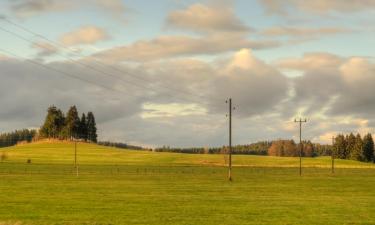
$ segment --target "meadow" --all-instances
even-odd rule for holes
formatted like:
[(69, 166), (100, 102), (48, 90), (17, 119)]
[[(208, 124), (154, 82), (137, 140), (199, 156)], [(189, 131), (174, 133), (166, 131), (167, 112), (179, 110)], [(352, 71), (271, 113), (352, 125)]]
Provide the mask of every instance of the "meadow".
[(298, 158), (233, 155), (233, 182), (228, 182), (224, 155), (199, 155), (168, 153), (160, 153), (124, 150), (82, 143), (77, 144), (79, 176), (74, 168), (74, 143), (45, 143), (41, 142), (0, 149), (0, 154), (7, 155), (0, 165), (0, 224), (42, 225), (47, 224), (173, 224), (226, 224), (230, 225), (255, 224), (375, 224), (375, 164), (336, 159), (336, 173), (331, 175), (331, 161), (330, 157), (303, 158), (303, 176), (299, 177), (298, 168), (299, 162)]

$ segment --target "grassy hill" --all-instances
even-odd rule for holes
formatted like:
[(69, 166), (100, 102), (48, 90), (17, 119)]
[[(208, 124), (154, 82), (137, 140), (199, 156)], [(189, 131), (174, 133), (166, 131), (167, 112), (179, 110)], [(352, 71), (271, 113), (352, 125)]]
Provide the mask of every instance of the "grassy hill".
[[(7, 159), (0, 163), (0, 224), (164, 224), (324, 224), (375, 224), (375, 166), (371, 164), (342, 160), (336, 160), (337, 169), (334, 175), (330, 174), (330, 157), (324, 157), (303, 159), (304, 175), (299, 178), (298, 169), (299, 162), (297, 158), (283, 158), (259, 156), (234, 156), (234, 183), (227, 182), (223, 155), (197, 155), (130, 151), (82, 143), (78, 143), (79, 177), (76, 176), (74, 166), (74, 143), (35, 143), (1, 149), (0, 154), (5, 152)], [(32, 163), (26, 163), (29, 158)]]
[[(167, 153), (159, 153), (144, 151), (140, 151), (126, 150), (85, 143), (77, 143), (78, 162), (82, 165), (128, 165), (171, 166), (185, 165), (220, 166), (225, 166), (225, 155), (209, 154), (189, 154)], [(74, 143), (70, 142), (39, 142), (37, 143), (27, 144), (8, 148), (0, 149), (0, 152), (6, 152), (7, 158), (6, 162), (23, 163), (30, 159), (32, 163), (43, 164), (72, 164), (74, 161)], [(233, 155), (233, 165), (244, 167), (299, 167), (299, 159), (291, 157), (277, 157), (261, 156), (239, 155)], [(303, 163), (304, 167), (308, 167), (331, 168), (331, 157), (318, 157), (316, 158), (303, 158)], [(335, 160), (337, 168), (375, 168), (375, 164), (346, 160)]]

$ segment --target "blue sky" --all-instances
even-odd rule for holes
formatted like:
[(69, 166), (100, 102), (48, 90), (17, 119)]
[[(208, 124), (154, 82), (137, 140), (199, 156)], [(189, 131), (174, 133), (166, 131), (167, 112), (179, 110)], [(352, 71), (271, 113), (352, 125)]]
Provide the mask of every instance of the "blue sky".
[[(306, 138), (319, 142), (329, 142), (330, 135), (342, 132), (374, 132), (375, 103), (372, 99), (372, 87), (375, 83), (374, 64), (375, 1), (354, 1), (250, 0), (193, 1), (171, 0), (146, 1), (102, 0), (66, 1), (48, 0), (0, 1), (0, 14), (9, 20), (1, 20), (0, 41), (0, 48), (20, 56), (16, 57), (0, 51), (0, 66), (4, 68), (0, 73), (10, 85), (4, 85), (3, 90), (9, 88), (18, 94), (12, 101), (3, 97), (0, 102), (7, 106), (0, 115), (8, 120), (0, 123), (0, 131), (26, 127), (38, 127), (43, 119), (45, 108), (53, 104), (65, 109), (74, 104), (86, 111), (97, 111), (102, 140), (123, 141), (153, 146), (162, 145), (192, 146), (197, 145), (216, 146), (225, 144), (226, 127), (225, 105), (216, 107), (218, 100), (233, 97), (239, 108), (236, 127), (238, 135), (234, 137), (237, 143), (246, 143), (259, 140), (296, 137), (296, 131), (290, 122), (294, 117), (303, 116), (311, 120), (306, 132)], [(52, 68), (58, 68), (89, 81), (94, 86), (39, 68), (32, 67), (22, 58), (27, 58)], [(109, 77), (81, 67), (69, 59), (91, 64)], [(48, 42), (12, 25), (9, 21), (44, 36), (54, 42)], [(26, 102), (24, 91), (25, 87), (32, 97), (50, 93), (49, 97)], [(21, 113), (26, 104), (35, 109)], [(100, 89), (100, 85), (109, 86), (112, 91)], [(118, 71), (110, 70), (110, 66), (120, 67)], [(109, 66), (100, 68), (96, 61)], [(126, 93), (131, 93), (137, 97), (130, 98)], [(21, 36), (28, 41), (17, 38), (14, 34)], [(201, 131), (203, 135), (191, 135)]]

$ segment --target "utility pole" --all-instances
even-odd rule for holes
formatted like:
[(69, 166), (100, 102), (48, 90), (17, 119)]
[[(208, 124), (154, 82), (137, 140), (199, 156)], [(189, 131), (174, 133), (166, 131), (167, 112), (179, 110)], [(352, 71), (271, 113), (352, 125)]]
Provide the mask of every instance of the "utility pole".
[(334, 159), (335, 152), (334, 150), (335, 138), (336, 137), (332, 136), (332, 147), (331, 152), (332, 166), (331, 170), (332, 174), (336, 173), (334, 171), (334, 161), (335, 157)]
[(231, 181), (232, 181), (232, 109), (235, 109), (233, 108), (232, 107), (232, 100), (230, 97), (229, 100), (226, 102), (229, 103), (229, 149), (228, 156), (229, 154), (228, 171), (228, 180)]
[(299, 173), (301, 177), (302, 175), (302, 153), (303, 149), (302, 142), (302, 123), (306, 123), (307, 121), (307, 119), (302, 120), (302, 118), (298, 119), (300, 120), (295, 119), (294, 123), (299, 123), (299, 131), (300, 145), (300, 149), (299, 154), (300, 162)]
[(74, 143), (75, 153), (75, 163), (76, 175), (78, 178), (78, 171), (77, 156), (77, 142), (76, 139)]

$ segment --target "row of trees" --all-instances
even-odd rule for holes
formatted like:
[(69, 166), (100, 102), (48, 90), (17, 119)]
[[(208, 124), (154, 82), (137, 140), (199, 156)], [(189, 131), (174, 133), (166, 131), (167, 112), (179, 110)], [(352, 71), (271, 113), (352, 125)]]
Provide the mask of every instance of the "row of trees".
[(356, 160), (361, 161), (370, 162), (374, 161), (374, 142), (371, 134), (367, 134), (362, 138), (360, 134), (355, 135), (352, 133), (348, 135), (341, 134), (335, 137), (334, 142), (333, 148), (334, 154), (336, 158)]
[[(160, 152), (168, 152), (179, 153), (200, 154), (224, 154), (228, 152), (228, 147), (224, 146), (225, 147), (209, 148), (200, 147), (184, 148), (172, 148), (168, 146), (164, 146), (162, 147), (157, 148), (153, 151)], [(271, 146), (272, 142), (264, 141), (260, 142), (258, 142), (246, 145), (237, 145), (232, 147), (232, 152), (233, 154), (237, 154), (262, 155), (267, 155), (267, 151), (270, 146)]]
[(37, 132), (36, 130), (32, 130), (24, 129), (22, 130), (17, 130), (13, 132), (0, 134), (0, 147), (6, 147), (15, 145), (20, 142), (31, 142), (37, 134)]
[(76, 106), (71, 106), (66, 115), (59, 109), (54, 106), (50, 106), (47, 111), (47, 115), (44, 123), (40, 129), (39, 134), (41, 138), (49, 138), (65, 140), (70, 139), (81, 139), (87, 141), (93, 142), (97, 143), (97, 131), (95, 119), (93, 112), (88, 112), (87, 115), (83, 113), (80, 118)]
[(125, 143), (115, 142), (106, 141), (102, 141), (97, 143), (99, 145), (105, 146), (112, 147), (120, 148), (130, 150), (140, 150), (151, 151), (151, 149), (144, 148), (139, 146), (131, 145)]
[[(278, 156), (285, 157), (283, 156), (290, 157), (296, 157), (300, 155), (300, 146), (293, 141), (295, 140), (276, 140), (278, 141), (273, 141), (272, 144), (268, 150), (268, 155), (273, 156)], [(309, 141), (303, 141), (302, 146), (302, 152), (301, 152), (303, 157), (313, 157), (318, 155), (318, 153), (316, 150), (316, 145)]]

